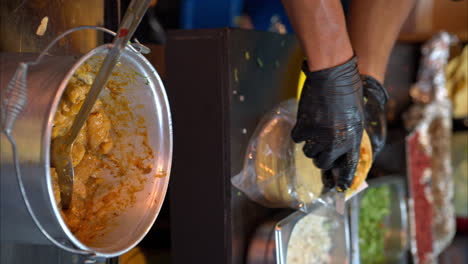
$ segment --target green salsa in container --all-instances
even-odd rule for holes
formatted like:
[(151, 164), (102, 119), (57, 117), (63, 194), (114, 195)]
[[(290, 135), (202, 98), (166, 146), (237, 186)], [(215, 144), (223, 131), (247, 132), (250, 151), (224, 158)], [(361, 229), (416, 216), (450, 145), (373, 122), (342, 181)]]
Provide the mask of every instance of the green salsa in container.
[(385, 222), (391, 211), (391, 191), (389, 186), (384, 185), (379, 187), (369, 188), (361, 199), (361, 203), (359, 217), (359, 242), (361, 263), (366, 264), (379, 264), (387, 262), (384, 252), (385, 244)]

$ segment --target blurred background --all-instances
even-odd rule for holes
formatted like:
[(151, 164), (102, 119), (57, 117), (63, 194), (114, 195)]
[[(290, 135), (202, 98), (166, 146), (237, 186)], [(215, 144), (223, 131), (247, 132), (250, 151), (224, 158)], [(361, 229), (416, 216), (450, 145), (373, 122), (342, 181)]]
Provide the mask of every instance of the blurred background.
[[(154, 0), (135, 35), (138, 40), (153, 51), (145, 56), (155, 67), (166, 84), (170, 98), (177, 98), (178, 88), (172, 85), (175, 76), (174, 69), (183, 64), (194, 65), (192, 60), (204, 60), (199, 57), (178, 57), (173, 55), (187, 48), (191, 53), (212, 54), (223, 56), (246, 56), (244, 50), (230, 44), (231, 50), (217, 52), (210, 49), (210, 43), (197, 45), (189, 43), (184, 46), (172, 46), (173, 50), (168, 53), (169, 44), (184, 37), (180, 30), (192, 30), (185, 38), (201, 36), (207, 39), (222, 35), (228, 43), (245, 42), (258, 38), (258, 42), (248, 45), (253, 51), (284, 41), (291, 47), (283, 60), (277, 60), (284, 67), (281, 72), (272, 70), (264, 76), (283, 74), (288, 75), (281, 87), (289, 87), (288, 96), (295, 95), (299, 76), (299, 67), (302, 55), (294, 38), (294, 33), (279, 0)], [(391, 95), (387, 108), (387, 116), (389, 123), (389, 136), (385, 150), (375, 163), (371, 173), (371, 179), (390, 174), (406, 175), (405, 136), (409, 133), (404, 125), (402, 116), (413, 104), (409, 91), (411, 86), (416, 80), (421, 57), (420, 46), (441, 30), (457, 35), (459, 42), (451, 48), (450, 59), (458, 59), (457, 67), (466, 67), (467, 57), (459, 57), (468, 41), (468, 1), (434, 0), (419, 0), (402, 29), (398, 42), (392, 54), (387, 73), (385, 86)], [(83, 25), (100, 25), (115, 31), (130, 0), (2, 0), (0, 4), (0, 52), (40, 52), (54, 37), (72, 27)], [(458, 224), (455, 239), (439, 257), (439, 263), (463, 264), (468, 262), (468, 187), (467, 164), (468, 147), (467, 80), (456, 79), (448, 73), (447, 78), (451, 85), (450, 98), (454, 103), (452, 146), (453, 179), (456, 188), (454, 202)], [(180, 232), (173, 230), (191, 221), (180, 216), (180, 200), (189, 198), (174, 190), (185, 183), (181, 180), (171, 182), (168, 195), (156, 223), (143, 241), (134, 249), (119, 258), (121, 264), (172, 263), (183, 263), (180, 258), (174, 262), (174, 254), (184, 255), (184, 251), (213, 250), (210, 244), (192, 245), (193, 249), (186, 249), (187, 245), (173, 240)], [(226, 253), (234, 264), (245, 263), (249, 241), (258, 225), (279, 212), (260, 209), (246, 201), (239, 202), (243, 206), (235, 210), (237, 193), (233, 191), (226, 199), (234, 199), (225, 203), (226, 208), (231, 206), (233, 220), (241, 212), (254, 215), (238, 231), (235, 223), (229, 223), (224, 228), (233, 232), (226, 239), (234, 242), (225, 242)], [(92, 31), (81, 31), (63, 40), (50, 52), (54, 54), (82, 54), (106, 42), (110, 42), (111, 38)], [(11, 260), (21, 254), (23, 259), (45, 253), (44, 263), (54, 263), (57, 251), (2, 244), (2, 260)], [(215, 64), (200, 64), (207, 72), (213, 68), (220, 69), (225, 66), (231, 75), (233, 65)], [(181, 154), (174, 164), (173, 178), (185, 178), (177, 174), (184, 158)], [(270, 55), (266, 54), (259, 60), (247, 62), (262, 67)], [(260, 84), (246, 81), (244, 90), (254, 89)], [(343, 0), (343, 7), (346, 13), (351, 0)], [(243, 232), (239, 242), (235, 242), (236, 232)], [(189, 77), (190, 73), (181, 69), (178, 74)], [(216, 29), (223, 28), (218, 31), (196, 31), (202, 29)], [(254, 128), (253, 124), (244, 134), (249, 135)], [(175, 134), (185, 129), (176, 125)], [(172, 110), (180, 113), (185, 109), (176, 107)], [(215, 263), (205, 260), (190, 263)], [(184, 131), (174, 138), (185, 136)], [(231, 32), (225, 28), (237, 28)], [(284, 39), (277, 35), (287, 35)], [(220, 99), (214, 96), (210, 100)], [(263, 110), (258, 112), (258, 119)], [(209, 226), (200, 227), (208, 230)], [(271, 53), (278, 52), (272, 48)], [(251, 76), (245, 78), (258, 78)]]

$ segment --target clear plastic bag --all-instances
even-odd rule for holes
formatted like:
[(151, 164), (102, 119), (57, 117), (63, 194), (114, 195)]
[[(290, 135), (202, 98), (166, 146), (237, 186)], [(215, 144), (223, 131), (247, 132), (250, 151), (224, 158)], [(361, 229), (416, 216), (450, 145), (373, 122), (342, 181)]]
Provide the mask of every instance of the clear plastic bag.
[(404, 115), (405, 126), (410, 133), (406, 139), (408, 179), (410, 193), (409, 206), (411, 229), (411, 243), (414, 263), (431, 263), (451, 243), (456, 232), (455, 213), (453, 202), (454, 193), (453, 170), (451, 162), (451, 152), (450, 147), (452, 132), (452, 106), (446, 90), (445, 69), (449, 55), (450, 47), (456, 41), (455, 37), (446, 32), (442, 32), (432, 37), (422, 48), (422, 57), (417, 82), (412, 86), (410, 93), (415, 103)]
[[(323, 187), (321, 177), (321, 171), (314, 166), (311, 160), (306, 158), (302, 153), (302, 146), (293, 142), (290, 136), (290, 132), (294, 125), (296, 120), (297, 104), (296, 100), (292, 99), (282, 103), (267, 113), (258, 125), (248, 145), (244, 162), (244, 169), (237, 175), (232, 178), (232, 184), (242, 191), (252, 200), (266, 207), (279, 208), (293, 208), (307, 211), (307, 207), (321, 194)], [(303, 177), (302, 171), (307, 171), (307, 177)]]
[[(281, 103), (266, 114), (257, 127), (247, 147), (243, 170), (231, 179), (233, 185), (242, 191), (252, 200), (266, 207), (275, 208), (293, 208), (308, 212), (315, 201), (324, 192), (321, 170), (316, 167), (311, 160), (304, 155), (302, 149), (304, 144), (295, 144), (292, 140), (290, 134), (296, 121), (297, 105), (296, 100), (292, 99)], [(347, 192), (346, 199), (348, 199), (368, 186), (364, 182), (357, 189)], [(370, 165), (364, 173), (358, 175), (366, 175)], [(367, 159), (372, 160), (372, 152)], [(367, 143), (370, 149), (370, 142)]]

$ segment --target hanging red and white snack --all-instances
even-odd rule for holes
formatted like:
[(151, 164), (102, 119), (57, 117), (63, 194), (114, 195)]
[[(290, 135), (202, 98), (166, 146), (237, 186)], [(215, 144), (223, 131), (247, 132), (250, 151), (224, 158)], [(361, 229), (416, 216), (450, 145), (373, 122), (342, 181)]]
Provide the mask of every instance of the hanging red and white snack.
[(410, 94), (415, 104), (405, 114), (405, 126), (410, 132), (406, 139), (407, 167), (408, 186), (410, 195), (409, 202), (409, 210), (411, 233), (411, 247), (414, 263), (433, 263), (437, 257), (451, 242), (455, 233), (455, 222), (454, 207), (452, 203), (453, 197), (453, 184), (450, 146), (452, 130), (452, 105), (447, 95), (444, 69), (448, 61), (450, 46), (457, 41), (453, 36), (445, 32), (441, 32), (428, 41), (422, 48), (422, 57), (417, 81), (410, 90)]

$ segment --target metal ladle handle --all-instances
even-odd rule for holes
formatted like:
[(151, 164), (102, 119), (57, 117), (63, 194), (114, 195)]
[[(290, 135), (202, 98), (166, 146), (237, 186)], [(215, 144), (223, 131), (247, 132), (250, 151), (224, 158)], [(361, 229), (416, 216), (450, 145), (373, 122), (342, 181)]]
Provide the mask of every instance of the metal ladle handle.
[[(88, 29), (92, 29), (104, 32), (115, 36), (116, 33), (106, 28), (94, 26), (83, 26), (70, 29), (56, 37), (40, 54), (36, 60), (31, 62), (23, 62), (19, 64), (19, 66), (7, 86), (4, 99), (1, 103), (1, 107), (2, 113), (1, 117), (3, 132), (11, 143), (12, 149), (14, 167), (21, 195), (27, 210), (33, 221), (39, 230), (46, 238), (51, 243), (61, 249), (73, 254), (87, 255), (90, 257), (85, 263), (94, 263), (96, 255), (93, 252), (79, 249), (68, 246), (54, 238), (48, 233), (39, 221), (30, 204), (24, 185), (21, 173), (16, 141), (15, 140), (11, 133), (13, 129), (15, 121), (24, 108), (27, 102), (27, 96), (28, 92), (27, 87), (27, 76), (28, 66), (39, 64), (43, 57), (47, 54), (48, 50), (61, 39), (67, 35), (80, 30)], [(130, 47), (133, 51), (137, 52), (134, 47)]]
[[(149, 6), (151, 0), (132, 0), (126, 12), (121, 25), (119, 25), (119, 30), (117, 34), (114, 38), (113, 45), (105, 57), (86, 97), (68, 132), (64, 137), (64, 144), (71, 146), (75, 140), (91, 112), (96, 101), (107, 82), (120, 57), (122, 51), (136, 30), (141, 20)], [(71, 190), (67, 189), (71, 194)]]

